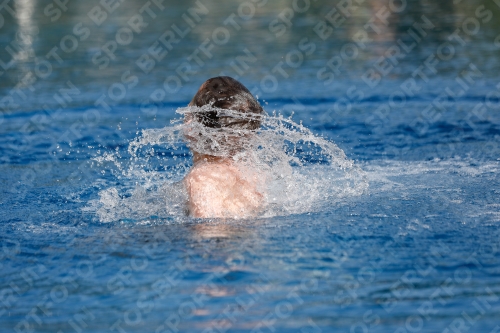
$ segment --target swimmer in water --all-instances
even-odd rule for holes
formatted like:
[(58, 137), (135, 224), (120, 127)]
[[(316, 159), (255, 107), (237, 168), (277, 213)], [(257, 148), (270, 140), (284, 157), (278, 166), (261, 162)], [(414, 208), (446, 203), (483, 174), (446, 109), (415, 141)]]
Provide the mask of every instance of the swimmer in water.
[(188, 106), (197, 107), (194, 111), (187, 113), (185, 117), (185, 136), (193, 154), (193, 167), (185, 178), (184, 182), (188, 195), (188, 207), (190, 216), (200, 218), (242, 218), (254, 216), (263, 208), (265, 194), (263, 189), (265, 181), (253, 163), (249, 162), (251, 158), (242, 158), (248, 149), (248, 144), (260, 126), (260, 117), (263, 112), (262, 108), (246, 87), (236, 80), (229, 77), (216, 77), (208, 80), (202, 85)]

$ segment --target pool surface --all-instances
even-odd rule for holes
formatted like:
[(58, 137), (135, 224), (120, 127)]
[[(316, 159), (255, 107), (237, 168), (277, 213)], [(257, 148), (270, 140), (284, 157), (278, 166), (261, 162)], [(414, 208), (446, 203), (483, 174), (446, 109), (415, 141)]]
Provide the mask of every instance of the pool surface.
[[(83, 1), (6, 0), (0, 3), (0, 332), (254, 332), (354, 332), (444, 332), (500, 332), (500, 57), (500, 1), (359, 0), (334, 2), (249, 0), (245, 2), (187, 1)], [(224, 74), (240, 80), (259, 99), (271, 122), (284, 120), (283, 127), (263, 129), (261, 135), (284, 139), (283, 151), (295, 131), (303, 165), (291, 164), (291, 186), (276, 187), (273, 208), (255, 219), (194, 219), (186, 216), (181, 181), (191, 165), (190, 151), (180, 139), (155, 140), (155, 135), (179, 126), (182, 111), (205, 79)], [(308, 155), (307, 137), (324, 149), (339, 147), (346, 157), (336, 154), (332, 161), (351, 165), (344, 169)]]

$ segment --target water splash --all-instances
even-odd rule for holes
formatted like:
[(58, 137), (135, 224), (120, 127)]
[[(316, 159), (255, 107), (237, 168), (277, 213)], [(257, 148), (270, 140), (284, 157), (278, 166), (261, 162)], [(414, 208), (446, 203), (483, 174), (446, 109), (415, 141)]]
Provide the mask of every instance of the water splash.
[[(334, 143), (316, 135), (304, 126), (279, 114), (267, 115), (243, 114), (232, 111), (205, 106), (180, 108), (176, 111), (183, 116), (165, 128), (143, 130), (141, 134), (130, 142), (125, 152), (108, 152), (95, 159), (104, 172), (110, 172), (108, 183), (99, 193), (99, 199), (92, 200), (86, 210), (94, 212), (100, 222), (123, 221), (135, 221), (154, 218), (181, 219), (186, 216), (187, 195), (182, 181), (192, 165), (192, 155), (190, 150), (209, 155), (228, 157), (264, 175), (266, 179), (265, 199), (266, 205), (260, 216), (267, 217), (323, 211), (334, 205), (341, 203), (343, 198), (362, 194), (368, 185), (364, 172)], [(261, 123), (260, 129), (256, 131), (229, 126), (222, 128), (209, 128), (193, 120), (196, 113), (206, 112), (208, 108), (222, 117), (227, 116), (235, 119), (235, 123), (249, 117)]]

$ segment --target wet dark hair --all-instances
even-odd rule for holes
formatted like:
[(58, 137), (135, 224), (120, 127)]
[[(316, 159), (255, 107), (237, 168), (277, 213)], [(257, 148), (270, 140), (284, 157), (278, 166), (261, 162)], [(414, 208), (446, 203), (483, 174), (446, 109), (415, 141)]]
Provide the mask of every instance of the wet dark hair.
[(201, 110), (194, 113), (195, 119), (206, 127), (215, 128), (224, 128), (226, 127), (240, 129), (254, 130), (260, 127), (260, 120), (259, 115), (263, 113), (263, 109), (247, 88), (235, 79), (225, 76), (221, 76), (208, 79), (203, 83), (198, 91), (188, 106), (194, 106), (201, 107), (208, 105), (221, 109), (232, 110), (241, 113), (241, 118), (239, 114), (234, 116), (222, 114), (216, 110)]

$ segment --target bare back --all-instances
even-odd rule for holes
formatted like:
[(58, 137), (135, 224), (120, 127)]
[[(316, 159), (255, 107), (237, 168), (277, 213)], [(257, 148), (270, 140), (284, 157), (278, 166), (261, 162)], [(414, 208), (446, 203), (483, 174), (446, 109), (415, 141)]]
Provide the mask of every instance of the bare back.
[(263, 182), (256, 173), (238, 166), (230, 160), (213, 162), (202, 162), (195, 165), (191, 170), (184, 180), (189, 198), (189, 210), (191, 216), (199, 218), (221, 217), (234, 218), (239, 218), (255, 216), (262, 208), (264, 202), (262, 193), (258, 189), (262, 187)]

